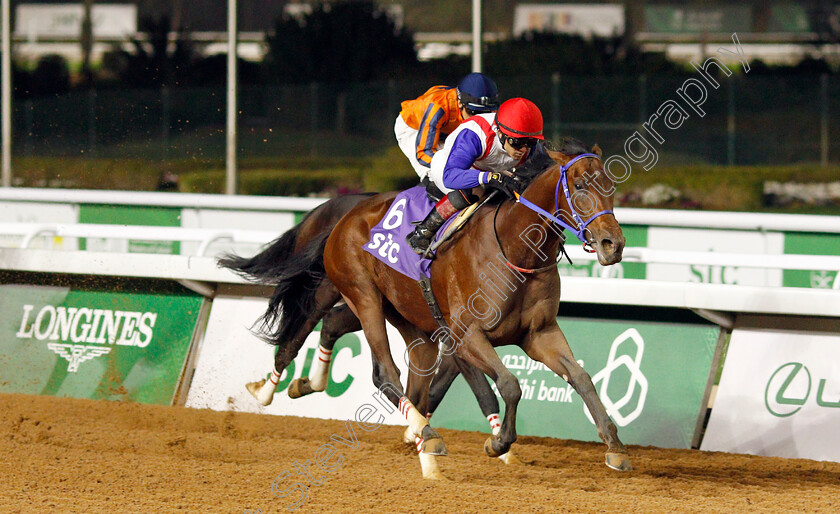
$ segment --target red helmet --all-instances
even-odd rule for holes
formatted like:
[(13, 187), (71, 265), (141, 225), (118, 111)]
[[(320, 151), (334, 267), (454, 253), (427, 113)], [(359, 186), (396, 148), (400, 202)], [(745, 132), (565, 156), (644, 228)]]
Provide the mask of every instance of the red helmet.
[(498, 110), (495, 122), (502, 133), (513, 138), (519, 138), (528, 137), (543, 140), (543, 117), (538, 107), (532, 102), (523, 98), (513, 98), (502, 103)]

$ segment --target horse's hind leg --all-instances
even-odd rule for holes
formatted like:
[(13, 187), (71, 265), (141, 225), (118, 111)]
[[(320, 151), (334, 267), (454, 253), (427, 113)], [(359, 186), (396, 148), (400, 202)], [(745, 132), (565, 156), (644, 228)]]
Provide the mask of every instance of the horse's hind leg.
[[(433, 413), (439, 405), (452, 383), (460, 372), (475, 396), (484, 415), (487, 419), (493, 436), (497, 436), (501, 430), (501, 421), (499, 415), (499, 402), (484, 374), (477, 368), (467, 363), (457, 356), (451, 355), (443, 358), (437, 372), (432, 381), (430, 388), (430, 402), (427, 414), (427, 419), (431, 419)], [(512, 450), (497, 457), (507, 464), (520, 464), (521, 462)]]
[(422, 438), (421, 451), (431, 455), (446, 455), (446, 448), (441, 437), (430, 427), (427, 419), (414, 405), (404, 393), (401, 385), (399, 371), (391, 355), (386, 330), (382, 295), (375, 287), (363, 292), (358, 289), (361, 285), (357, 284), (354, 299), (344, 295), (345, 300), (361, 322), (365, 336), (371, 349), (374, 369), (373, 380), (376, 387), (396, 406), (405, 417), (415, 436)]
[(506, 405), (505, 414), (499, 433), (487, 439), (485, 443), (485, 452), (493, 458), (508, 453), (511, 445), (516, 439), (516, 414), (518, 403), (521, 397), (521, 389), (518, 381), (500, 360), (495, 350), (482, 332), (477, 329), (469, 331), (468, 340), (458, 346), (457, 355), (486, 374), (495, 382), (496, 386)]
[(322, 327), (320, 333), (319, 347), (308, 376), (298, 378), (292, 381), (288, 389), (288, 393), (291, 398), (298, 398), (314, 392), (324, 391), (328, 383), (330, 365), (332, 358), (333, 348), (337, 340), (345, 334), (361, 330), (361, 325), (355, 315), (345, 303), (332, 308), (322, 319)]
[(590, 376), (576, 361), (565, 337), (560, 328), (555, 325), (547, 330), (537, 333), (521, 347), (533, 359), (542, 362), (558, 375), (565, 379), (581, 397), (593, 418), (596, 424), (600, 438), (608, 445), (608, 451), (606, 455), (606, 463), (610, 468), (621, 471), (627, 471), (632, 469), (629, 457), (624, 446), (618, 438), (616, 427), (609, 417), (596, 391)]
[(322, 318), (340, 298), (340, 294), (330, 282), (326, 281), (319, 285), (315, 293), (315, 307), (300, 328), (289, 341), (276, 341), (277, 349), (275, 356), (275, 364), (268, 381), (264, 379), (256, 382), (249, 383), (245, 386), (257, 400), (264, 406), (271, 404), (281, 375), (290, 362), (296, 357), (307, 337)]

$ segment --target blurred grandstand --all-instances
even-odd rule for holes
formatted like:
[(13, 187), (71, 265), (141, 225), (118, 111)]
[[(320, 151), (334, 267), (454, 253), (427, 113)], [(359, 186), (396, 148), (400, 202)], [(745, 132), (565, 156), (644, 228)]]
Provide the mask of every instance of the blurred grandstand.
[[(660, 2), (628, 0), (621, 2), (556, 3), (500, 1), (483, 3), (484, 71), (496, 77), (503, 95), (532, 97), (544, 111), (550, 136), (572, 135), (601, 145), (609, 153), (620, 152), (628, 138), (696, 72), (689, 62), (701, 63), (723, 47), (732, 48), (735, 33), (749, 62), (749, 74), (734, 61), (727, 63), (736, 72), (708, 95), (702, 118), (696, 116), (668, 135), (658, 154), (660, 165), (811, 165), (826, 168), (840, 159), (840, 139), (830, 121), (840, 112), (840, 1), (682, 1)], [(72, 3), (12, 0), (13, 57), (16, 65), (13, 116), (16, 185), (35, 185), (25, 179), (26, 172), (46, 169), (45, 158), (141, 159), (167, 171), (193, 163), (216, 169), (225, 152), (225, 44), (226, 4), (212, 0)], [(240, 109), (239, 158), (254, 167), (277, 168), (276, 158), (317, 159), (379, 155), (393, 147), (392, 124), (401, 100), (415, 96), (433, 83), (452, 83), (469, 70), (471, 11), (466, 2), (410, 0), (378, 2), (373, 16), (386, 16), (399, 35), (413, 38), (415, 61), (354, 79), (317, 64), (328, 78), (278, 64), (280, 52), (294, 52), (281, 32), (305, 20), (321, 3), (239, 0)], [(91, 7), (92, 42), (83, 46), (84, 4)], [(80, 62), (87, 61), (94, 63), (89, 81), (80, 72)], [(356, 40), (357, 46), (383, 43)]]

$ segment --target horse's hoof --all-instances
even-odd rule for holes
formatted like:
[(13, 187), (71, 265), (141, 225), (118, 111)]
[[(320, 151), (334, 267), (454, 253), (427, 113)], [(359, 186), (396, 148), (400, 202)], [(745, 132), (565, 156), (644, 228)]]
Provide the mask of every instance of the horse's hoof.
[(408, 427), (407, 427), (403, 434), (402, 439), (404, 443), (410, 445), (414, 445), (415, 443), (415, 436), (410, 426)]
[(451, 480), (441, 473), (440, 470), (435, 470), (428, 473), (423, 473), (423, 478), (428, 480), (449, 481)]
[(306, 395), (310, 394), (314, 392), (311, 386), (310, 378), (306, 377), (301, 377), (292, 381), (288, 389), (288, 396), (293, 399), (299, 398)]
[(609, 468), (619, 471), (628, 471), (632, 470), (632, 466), (628, 455), (624, 453), (615, 453), (607, 452), (605, 462)]
[(443, 475), (438, 466), (435, 457), (422, 453), (418, 454), (422, 470), (422, 475), (424, 479), (444, 481), (449, 480), (446, 476)]
[(507, 465), (521, 465), (524, 463), (513, 453), (512, 449), (506, 453), (497, 457), (501, 460)]
[(488, 437), (484, 444), (484, 449), (486, 454), (490, 457), (499, 457), (506, 453), (495, 448), (494, 441), (497, 440), (493, 437)]
[(261, 389), (265, 384), (266, 380), (262, 379), (255, 382), (251, 382), (246, 384), (246, 388), (253, 397), (259, 401), (259, 393)]
[(251, 394), (254, 398), (258, 398), (258, 392), (266, 382), (265, 378), (255, 382), (251, 382), (246, 384), (246, 388)]
[(425, 425), (422, 430), (421, 437), (423, 440), (421, 447), (422, 452), (430, 455), (443, 456), (448, 455), (446, 447), (441, 436), (429, 425)]
[(444, 442), (442, 438), (438, 437), (439, 438), (424, 439), (421, 446), (422, 452), (429, 455), (438, 456), (444, 456), (448, 455), (448, 453)]

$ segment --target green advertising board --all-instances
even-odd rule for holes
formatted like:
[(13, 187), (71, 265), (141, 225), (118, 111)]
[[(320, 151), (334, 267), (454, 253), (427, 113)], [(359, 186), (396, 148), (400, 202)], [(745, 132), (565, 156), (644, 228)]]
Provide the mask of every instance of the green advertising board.
[(196, 324), (203, 297), (187, 292), (113, 292), (74, 287), (0, 284), (0, 392), (50, 395), (83, 398), (133, 401), (142, 403), (169, 405), (175, 395)]
[[(794, 233), (786, 233), (784, 239), (784, 254), (790, 254), (840, 256), (840, 234)], [(837, 274), (837, 270), (783, 270), (783, 287), (799, 287), (831, 289)]]
[[(563, 318), (559, 321), (577, 359), (592, 378), (599, 396), (618, 429), (620, 437), (625, 444), (653, 445), (659, 447), (690, 448), (702, 403), (719, 332), (715, 325), (641, 321), (618, 321), (599, 319)], [(516, 346), (496, 348), (507, 368), (519, 379), (523, 395), (518, 405), (517, 434), (600, 442), (594, 423), (590, 420), (582, 400), (572, 387), (542, 364), (529, 358)], [(489, 431), (474, 397), (463, 379), (459, 377), (432, 418), (433, 425), (448, 428)]]

